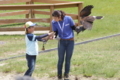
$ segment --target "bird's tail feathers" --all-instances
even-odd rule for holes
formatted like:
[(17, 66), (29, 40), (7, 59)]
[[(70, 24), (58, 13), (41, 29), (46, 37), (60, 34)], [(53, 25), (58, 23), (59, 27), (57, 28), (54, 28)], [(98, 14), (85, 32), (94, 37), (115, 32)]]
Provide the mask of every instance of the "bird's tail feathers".
[(92, 16), (96, 19), (103, 19), (105, 17), (103, 16)]

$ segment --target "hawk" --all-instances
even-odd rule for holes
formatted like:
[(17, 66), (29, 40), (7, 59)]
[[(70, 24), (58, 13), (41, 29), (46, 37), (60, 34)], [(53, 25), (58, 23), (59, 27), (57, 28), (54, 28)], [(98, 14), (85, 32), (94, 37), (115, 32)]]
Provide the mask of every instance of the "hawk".
[(94, 20), (98, 19), (102, 19), (104, 17), (102, 16), (90, 16), (92, 8), (94, 8), (94, 6), (93, 5), (89, 5), (85, 7), (80, 11), (80, 15), (79, 15), (81, 18), (81, 22), (80, 20), (81, 25), (76, 27), (76, 30), (75, 30), (77, 33), (78, 34), (82, 31), (87, 30), (85, 29), (91, 30), (93, 25)]

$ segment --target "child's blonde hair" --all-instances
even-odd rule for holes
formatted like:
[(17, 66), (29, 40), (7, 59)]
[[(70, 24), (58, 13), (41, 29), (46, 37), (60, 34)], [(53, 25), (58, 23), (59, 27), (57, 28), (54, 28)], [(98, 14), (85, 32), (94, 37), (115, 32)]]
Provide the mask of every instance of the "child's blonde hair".
[(25, 34), (28, 34), (28, 28), (25, 28)]

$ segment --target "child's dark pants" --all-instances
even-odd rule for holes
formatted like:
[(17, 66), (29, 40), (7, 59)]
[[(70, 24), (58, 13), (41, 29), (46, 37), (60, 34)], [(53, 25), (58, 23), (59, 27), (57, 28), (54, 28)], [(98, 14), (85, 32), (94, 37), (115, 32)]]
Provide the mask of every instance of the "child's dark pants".
[(33, 70), (34, 72), (36, 61), (36, 55), (32, 56), (34, 55), (30, 55), (26, 54), (27, 63), (28, 67), (28, 69), (24, 75), (27, 76), (32, 76)]

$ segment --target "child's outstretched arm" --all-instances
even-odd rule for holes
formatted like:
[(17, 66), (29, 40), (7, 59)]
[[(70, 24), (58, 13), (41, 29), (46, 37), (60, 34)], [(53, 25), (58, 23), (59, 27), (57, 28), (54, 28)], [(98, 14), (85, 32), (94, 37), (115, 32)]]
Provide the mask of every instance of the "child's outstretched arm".
[(50, 36), (54, 33), (48, 33), (46, 34), (45, 34), (37, 36), (33, 34), (27, 34), (27, 36), (30, 41), (34, 41), (38, 40), (39, 41), (43, 41), (42, 37), (43, 38), (44, 38), (48, 36)]
[[(54, 32), (50, 32), (50, 33), (38, 36), (36, 36), (36, 39), (39, 41), (43, 41), (43, 42), (48, 40), (50, 37), (54, 35)], [(46, 38), (45, 39), (45, 37), (46, 37)], [(43, 38), (44, 38), (44, 39), (43, 40)]]
[(48, 34), (45, 34), (41, 35), (37, 36), (36, 35), (35, 40), (37, 39), (39, 41), (44, 41), (41, 39), (50, 35)]

